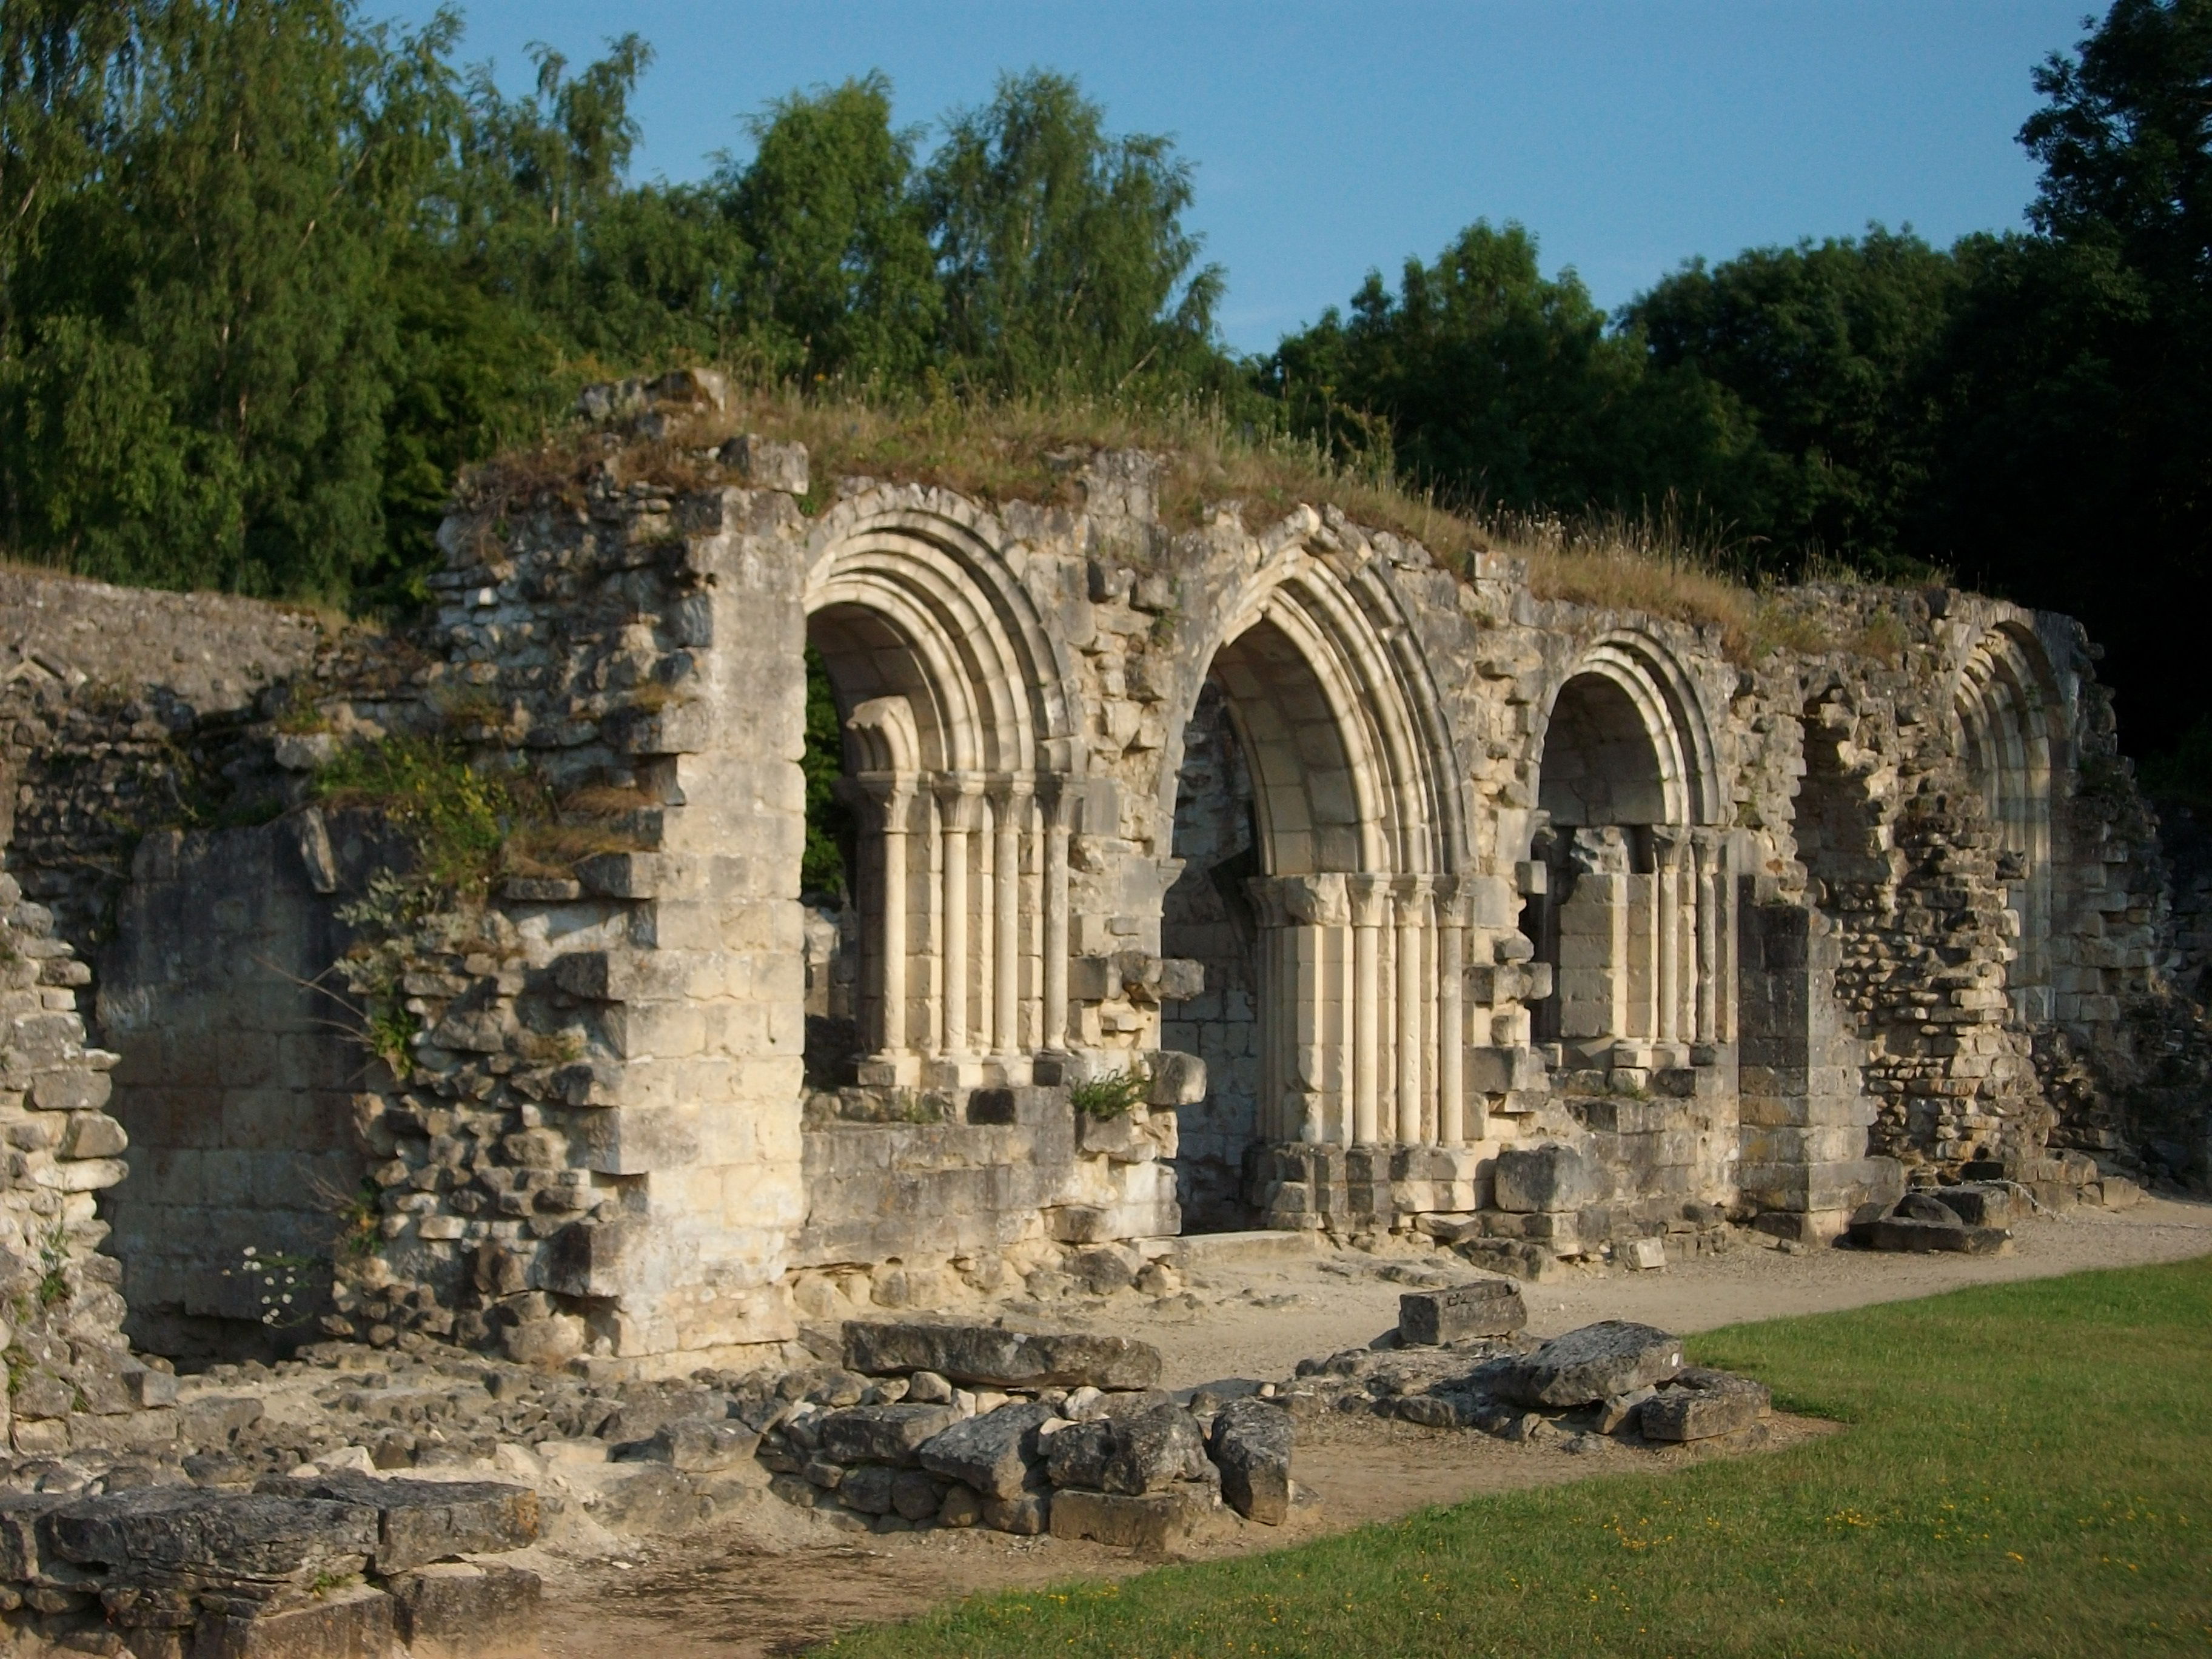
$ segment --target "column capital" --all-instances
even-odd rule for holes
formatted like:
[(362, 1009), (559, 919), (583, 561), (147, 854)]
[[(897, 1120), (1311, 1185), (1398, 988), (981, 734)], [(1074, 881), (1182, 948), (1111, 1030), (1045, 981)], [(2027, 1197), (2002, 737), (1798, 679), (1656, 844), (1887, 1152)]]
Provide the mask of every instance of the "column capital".
[(1342, 926), (1350, 919), (1343, 877), (1334, 872), (1282, 878), (1277, 884), (1291, 921), (1309, 925)]
[(944, 772), (933, 775), (929, 787), (942, 807), (945, 830), (955, 832), (971, 832), (980, 827), (981, 808), (986, 784), (984, 775), (968, 772)]
[(1393, 876), (1362, 872), (1344, 877), (1352, 924), (1360, 927), (1387, 926), (1391, 921)]

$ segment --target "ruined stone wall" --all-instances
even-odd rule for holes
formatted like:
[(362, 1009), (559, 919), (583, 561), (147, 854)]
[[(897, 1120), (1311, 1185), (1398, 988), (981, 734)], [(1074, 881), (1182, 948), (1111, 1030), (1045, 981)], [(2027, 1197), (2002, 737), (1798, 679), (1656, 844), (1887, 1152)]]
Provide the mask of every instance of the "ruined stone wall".
[[(102, 949), (97, 991), (132, 1176), (107, 1202), (141, 1333), (179, 1352), (267, 1334), (233, 1264), (249, 1248), (314, 1261), (304, 1330), (407, 1345), (447, 1338), (544, 1363), (580, 1355), (673, 1364), (788, 1339), (805, 1306), (908, 1305), (921, 1284), (983, 1294), (1078, 1249), (1251, 1222), (1349, 1233), (1415, 1224), (1515, 1253), (1595, 1254), (1642, 1238), (1720, 1240), (1727, 1216), (1823, 1237), (1911, 1168), (2079, 1182), (2134, 1158), (2146, 1124), (2185, 1125), (2201, 1018), (2176, 992), (2159, 863), (2076, 629), (1966, 595), (1828, 588), (1783, 596), (1790, 645), (1534, 593), (1524, 564), (1486, 553), (1449, 569), (1414, 543), (1303, 505), (1267, 520), (1231, 502), (1180, 531), (1160, 521), (1157, 457), (1073, 455), (1063, 500), (990, 506), (923, 485), (809, 479), (804, 452), (750, 437), (636, 465), (611, 434), (605, 463), (563, 478), (497, 480), (447, 521), (434, 613), (399, 635), (329, 635), (281, 611), (224, 646), (228, 702), (190, 646), (155, 679), (100, 680), (40, 647), (15, 678), (15, 870), (51, 888), (63, 935)], [(515, 804), (490, 866), (431, 881), (435, 850), (380, 800), (331, 793), (343, 761), (401, 740), (501, 781)], [(837, 684), (860, 865), (829, 954), (799, 901), (805, 653), (811, 634)], [(849, 1024), (835, 1053), (807, 1054), (808, 1015), (831, 1012), (811, 963)]]

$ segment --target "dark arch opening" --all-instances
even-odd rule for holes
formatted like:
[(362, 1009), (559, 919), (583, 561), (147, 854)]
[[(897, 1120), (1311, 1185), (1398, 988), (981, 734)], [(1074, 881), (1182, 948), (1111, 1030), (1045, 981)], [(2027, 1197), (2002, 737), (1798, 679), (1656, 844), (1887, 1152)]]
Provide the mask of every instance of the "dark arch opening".
[(1186, 1232), (1231, 1231), (1256, 1224), (1248, 1198), (1247, 1161), (1260, 1144), (1261, 1058), (1280, 1012), (1267, 1007), (1258, 973), (1258, 926), (1248, 884), (1255, 877), (1358, 870), (1360, 858), (1360, 807), (1342, 734), (1317, 676), (1293, 641), (1274, 623), (1262, 620), (1222, 647), (1212, 665), (1184, 733), (1172, 852), (1184, 866), (1163, 901), (1162, 953), (1202, 962), (1206, 977), (1201, 994), (1163, 1007), (1163, 1046), (1198, 1054), (1207, 1062), (1208, 1097), (1181, 1114), (1176, 1172)]
[(1529, 1005), (1532, 1040), (1559, 1042), (1566, 1036), (1564, 1005), (1596, 969), (1564, 946), (1562, 923), (1584, 877), (1649, 873), (1653, 867), (1652, 827), (1668, 821), (1664, 775), (1656, 747), (1640, 712), (1625, 688), (1603, 675), (1585, 672), (1568, 679), (1553, 703), (1539, 763), (1539, 827), (1532, 837), (1531, 860), (1545, 867), (1544, 890), (1525, 899), (1520, 928), (1535, 947), (1535, 960), (1552, 968), (1552, 992)]

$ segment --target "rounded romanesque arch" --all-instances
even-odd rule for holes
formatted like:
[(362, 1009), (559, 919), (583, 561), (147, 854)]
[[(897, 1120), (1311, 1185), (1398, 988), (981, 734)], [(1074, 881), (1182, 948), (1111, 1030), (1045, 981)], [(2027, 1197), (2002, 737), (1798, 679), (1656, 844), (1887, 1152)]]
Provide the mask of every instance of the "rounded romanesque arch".
[(1294, 545), (1248, 579), (1212, 632), (1178, 772), (1170, 776), (1182, 873), (1164, 903), (1163, 951), (1206, 961), (1210, 984), (1200, 999), (1167, 1011), (1169, 1032), (1207, 1059), (1212, 1097), (1185, 1122), (1186, 1163), (1201, 1155), (1210, 1133), (1224, 1186), (1249, 1145), (1456, 1146), (1465, 1142), (1462, 986), (1467, 919), (1462, 880), (1468, 842), (1456, 769), (1433, 680), (1389, 580), (1373, 561), (1353, 569)]
[(1641, 634), (1617, 633), (1600, 638), (1579, 657), (1552, 696), (1541, 728), (1531, 865), (1541, 873), (1523, 915), (1523, 928), (1552, 971), (1552, 990), (1531, 1008), (1535, 1037), (1575, 1047), (1585, 1065), (1610, 1066), (1626, 1044), (1633, 1065), (1650, 1065), (1644, 1047), (1684, 1048), (1723, 1041), (1729, 1029), (1725, 813), (1711, 726), (1690, 678), (1662, 644)]
[(1960, 672), (1953, 702), (1961, 759), (1986, 805), (1997, 842), (1999, 875), (2019, 938), (2007, 977), (2014, 1006), (2024, 1018), (2039, 1021), (2052, 1018), (2051, 933), (2055, 897), (2052, 793), (2053, 769), (2069, 767), (2054, 676), (2040, 643), (2027, 628), (2008, 623), (1990, 627), (1972, 641)]
[(967, 502), (935, 492), (902, 489), (861, 495), (828, 514), (810, 538), (805, 598), (809, 642), (825, 665), (842, 722), (848, 798), (860, 819), (855, 875), (862, 1084), (957, 1088), (1029, 1080), (1036, 1053), (1063, 1048), (1066, 1032), (1066, 778), (1079, 760), (1069, 667), (1009, 565), (1000, 527)]

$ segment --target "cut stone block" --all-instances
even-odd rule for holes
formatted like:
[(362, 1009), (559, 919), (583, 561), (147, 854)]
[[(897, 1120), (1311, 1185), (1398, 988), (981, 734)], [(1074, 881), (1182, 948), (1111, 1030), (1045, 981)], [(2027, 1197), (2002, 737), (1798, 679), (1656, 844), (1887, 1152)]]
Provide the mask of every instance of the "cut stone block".
[(1470, 1337), (1506, 1335), (1523, 1328), (1527, 1322), (1527, 1310), (1517, 1285), (1505, 1279), (1481, 1280), (1442, 1289), (1406, 1292), (1400, 1297), (1399, 1333), (1403, 1342), (1421, 1346), (1439, 1345)]
[(820, 1449), (824, 1455), (839, 1463), (874, 1462), (903, 1465), (914, 1463), (921, 1446), (954, 1425), (958, 1414), (950, 1406), (900, 1403), (883, 1406), (849, 1407), (822, 1414), (817, 1419)]
[(1224, 1498), (1242, 1515), (1267, 1525), (1279, 1525), (1287, 1516), (1291, 1499), (1291, 1470), (1295, 1427), (1289, 1413), (1269, 1402), (1247, 1398), (1228, 1403), (1215, 1417), (1210, 1449), (1212, 1460), (1219, 1468)]
[(1137, 1496), (1066, 1489), (1055, 1494), (1051, 1504), (1050, 1529), (1053, 1536), (1066, 1540), (1088, 1540), (1110, 1546), (1143, 1551), (1162, 1551), (1188, 1538), (1206, 1510), (1203, 1499), (1194, 1493), (1170, 1491)]
[(1502, 1370), (1499, 1392), (1524, 1404), (1562, 1407), (1595, 1403), (1674, 1376), (1682, 1366), (1680, 1344), (1675, 1336), (1644, 1324), (1607, 1320), (1567, 1333)]
[(1138, 1389), (1156, 1387), (1161, 1373), (1161, 1355), (1152, 1345), (1121, 1338), (1080, 1334), (1027, 1334), (981, 1324), (850, 1322), (844, 1326), (845, 1364), (851, 1370), (872, 1376), (929, 1370), (959, 1382), (1000, 1388), (1097, 1387), (1104, 1389)]
[(1978, 1255), (2001, 1254), (2009, 1248), (2012, 1235), (2006, 1229), (1965, 1225), (1955, 1221), (1949, 1224), (1889, 1218), (1853, 1223), (1847, 1231), (1850, 1242), (1861, 1248), (1881, 1252), (1906, 1253), (1949, 1252)]
[(1048, 1531), (1050, 1513), (1056, 1501), (1054, 1493), (1042, 1492), (1024, 1493), (1012, 1498), (984, 1498), (981, 1503), (981, 1520), (985, 1528), (1018, 1535), (1034, 1536)]
[(1688, 1367), (1644, 1403), (1638, 1420), (1647, 1439), (1681, 1442), (1715, 1437), (1749, 1426), (1771, 1413), (1769, 1389), (1752, 1379), (1699, 1367)]
[(259, 1611), (246, 1616), (204, 1614), (196, 1625), (191, 1659), (388, 1659), (395, 1633), (394, 1604), (390, 1595), (369, 1586), (336, 1588), (307, 1604)]
[(1038, 1462), (1036, 1428), (1054, 1416), (1054, 1408), (1040, 1401), (1009, 1405), (950, 1426), (919, 1448), (921, 1466), (933, 1474), (963, 1483), (979, 1494), (1006, 1498), (1017, 1497), (1027, 1485), (1030, 1471)]
[(439, 1559), (470, 1553), (495, 1553), (526, 1547), (536, 1541), (539, 1528), (538, 1494), (526, 1487), (499, 1483), (426, 1481), (337, 1473), (300, 1483), (308, 1496), (362, 1505), (376, 1514), (378, 1530), (374, 1565), (380, 1573), (400, 1572)]
[(497, 1646), (526, 1642), (535, 1633), (539, 1620), (542, 1584), (536, 1572), (496, 1564), (438, 1563), (392, 1577), (387, 1583), (399, 1637), (416, 1659), (464, 1659)]
[(1528, 1148), (1506, 1148), (1499, 1152), (1495, 1165), (1496, 1207), (1509, 1212), (1571, 1212), (1605, 1196), (1603, 1177), (1574, 1147), (1555, 1143)]

